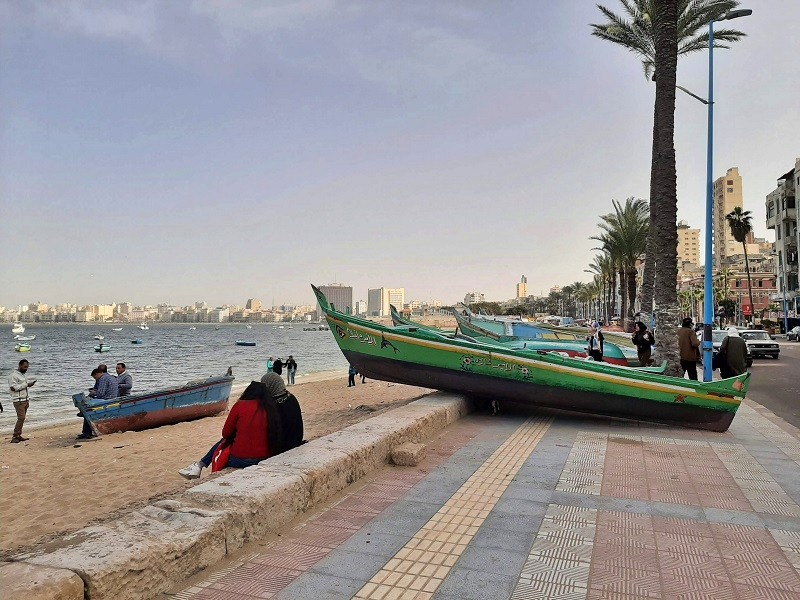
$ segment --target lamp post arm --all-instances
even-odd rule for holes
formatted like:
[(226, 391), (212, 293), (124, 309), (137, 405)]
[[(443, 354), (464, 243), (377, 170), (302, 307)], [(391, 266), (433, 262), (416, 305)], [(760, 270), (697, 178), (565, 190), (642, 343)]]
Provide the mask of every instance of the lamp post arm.
[(676, 88), (684, 92), (692, 97), (696, 99), (705, 105), (709, 105), (709, 101), (695, 94), (682, 86), (676, 85)]

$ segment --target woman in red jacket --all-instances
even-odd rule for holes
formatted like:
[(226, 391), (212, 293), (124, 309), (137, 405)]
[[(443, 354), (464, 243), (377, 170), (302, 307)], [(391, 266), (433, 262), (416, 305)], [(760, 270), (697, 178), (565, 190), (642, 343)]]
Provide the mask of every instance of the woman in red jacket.
[(280, 418), (264, 383), (253, 381), (244, 391), (239, 399), (231, 409), (222, 430), (222, 437), (200, 461), (180, 470), (179, 474), (188, 479), (199, 478), (203, 468), (209, 467), (217, 450), (224, 444), (231, 447), (226, 467), (243, 468), (255, 465), (273, 455), (280, 444)]

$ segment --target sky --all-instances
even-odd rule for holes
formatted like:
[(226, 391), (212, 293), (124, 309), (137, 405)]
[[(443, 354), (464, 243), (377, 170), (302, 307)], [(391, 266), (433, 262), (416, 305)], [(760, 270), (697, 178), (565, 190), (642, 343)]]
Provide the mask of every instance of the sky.
[[(41, 302), (104, 303), (241, 304), (253, 296), (268, 304), (312, 304), (311, 283), (353, 285), (355, 300), (366, 299), (368, 287), (405, 287), (407, 299), (453, 303), (474, 290), (495, 301), (511, 298), (523, 273), (531, 294), (547, 293), (551, 286), (589, 280), (599, 216), (612, 211), (612, 199), (648, 198), (654, 90), (635, 55), (590, 35), (590, 23), (603, 22), (594, 1), (436, 1), (241, 0), (0, 2), (0, 307)], [(751, 17), (729, 22), (749, 35), (731, 49), (715, 51), (715, 178), (737, 165), (743, 178), (744, 209), (752, 211), (756, 235), (775, 239), (765, 226), (764, 199), (800, 154), (799, 1), (753, 0)], [(706, 108), (679, 91), (676, 113), (679, 218), (700, 229), (704, 223), (706, 160)], [(705, 52), (679, 59), (678, 84), (706, 97), (709, 60)]]

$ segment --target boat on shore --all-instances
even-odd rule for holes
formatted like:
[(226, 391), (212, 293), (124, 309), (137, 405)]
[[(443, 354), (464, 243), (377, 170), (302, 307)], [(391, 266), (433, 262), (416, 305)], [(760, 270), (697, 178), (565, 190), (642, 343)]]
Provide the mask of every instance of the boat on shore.
[(747, 392), (751, 373), (719, 381), (701, 382), (610, 364), (574, 359), (550, 352), (511, 349), (498, 345), (484, 344), (416, 328), (391, 328), (335, 310), (318, 288), (312, 286), (318, 302), (347, 361), (368, 378), (443, 390), (478, 398), (515, 402), (527, 406), (564, 410), (612, 417), (641, 420), (721, 432), (727, 430)]
[(17, 343), (15, 346), (15, 350), (18, 352), (30, 352), (31, 349), (31, 345), (23, 342), (24, 343)]
[(256, 346), (256, 342), (252, 341), (247, 341), (237, 340), (236, 342), (235, 340), (235, 345), (240, 346), (249, 346), (253, 347)]
[(96, 434), (105, 434), (131, 430), (137, 431), (218, 414), (226, 409), (234, 377), (230, 375), (226, 375), (188, 382), (184, 385), (172, 387), (148, 393), (125, 396), (107, 400), (98, 400), (81, 393), (72, 396), (74, 404), (87, 420)]
[(24, 336), (18, 335), (14, 335), (14, 339), (20, 342), (32, 341), (36, 339), (36, 335)]

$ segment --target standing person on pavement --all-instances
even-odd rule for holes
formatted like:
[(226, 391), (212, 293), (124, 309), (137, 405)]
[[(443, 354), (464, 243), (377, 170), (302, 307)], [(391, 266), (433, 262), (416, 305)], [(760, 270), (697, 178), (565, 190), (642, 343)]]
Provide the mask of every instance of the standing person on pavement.
[(693, 320), (688, 317), (683, 319), (682, 325), (678, 330), (678, 340), (680, 355), (680, 365), (684, 372), (687, 373), (690, 380), (698, 381), (697, 364), (700, 358), (700, 343), (693, 329)]
[(586, 338), (588, 343), (588, 353), (590, 357), (599, 362), (603, 362), (604, 344), (604, 336), (601, 330), (599, 323), (595, 322), (592, 326), (588, 337)]
[(641, 366), (644, 367), (648, 366), (652, 363), (651, 358), (652, 347), (655, 343), (654, 337), (643, 322), (639, 321), (636, 324), (636, 330), (632, 336), (632, 341), (637, 349), (638, 359)]
[(17, 419), (12, 436), (11, 443), (20, 443), (29, 439), (22, 436), (22, 430), (29, 404), (29, 398), (28, 389), (35, 384), (35, 379), (28, 379), (26, 373), (30, 363), (24, 359), (19, 361), (17, 369), (9, 376), (8, 381), (12, 402), (16, 411)]
[(747, 351), (746, 342), (740, 336), (737, 328), (732, 326), (727, 329), (728, 334), (722, 341), (719, 352), (721, 357), (720, 373), (723, 379), (733, 377), (742, 374), (746, 371)]
[(130, 395), (133, 383), (131, 375), (127, 372), (125, 363), (119, 362), (116, 366), (118, 392), (119, 396), (125, 396)]

